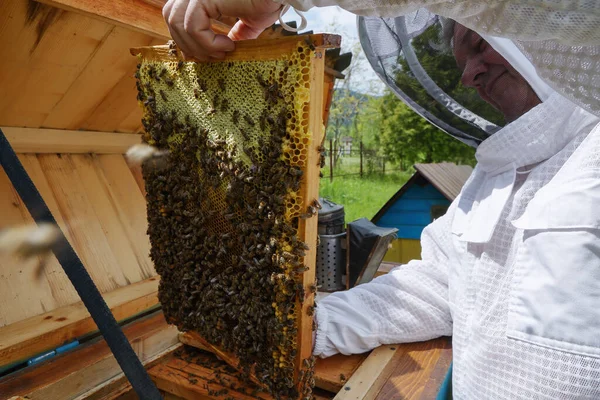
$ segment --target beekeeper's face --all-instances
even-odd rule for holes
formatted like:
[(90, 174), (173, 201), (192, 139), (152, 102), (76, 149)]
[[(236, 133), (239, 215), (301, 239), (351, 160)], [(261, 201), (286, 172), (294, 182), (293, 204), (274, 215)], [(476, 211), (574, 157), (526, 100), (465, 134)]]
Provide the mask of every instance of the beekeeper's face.
[(453, 42), (454, 42), (453, 50), (458, 66), (463, 71), (462, 78), (463, 85), (475, 88), (478, 92), (481, 98), (503, 113), (507, 122), (512, 122), (541, 102), (537, 95), (528, 83), (506, 60), (475, 32), (457, 23), (455, 26)]

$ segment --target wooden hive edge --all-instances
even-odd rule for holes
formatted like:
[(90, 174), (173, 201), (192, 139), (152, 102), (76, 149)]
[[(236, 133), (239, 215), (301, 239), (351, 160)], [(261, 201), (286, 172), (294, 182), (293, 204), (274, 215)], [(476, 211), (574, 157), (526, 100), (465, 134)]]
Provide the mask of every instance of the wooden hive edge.
[[(225, 56), (224, 60), (211, 60), (206, 62), (249, 61), (254, 61), (278, 59), (294, 50), (297, 46), (299, 42), (304, 42), (309, 43), (317, 49), (322, 49), (335, 48), (341, 46), (341, 36), (334, 34), (310, 34), (276, 38), (245, 40), (236, 42), (236, 49)], [(170, 54), (170, 49), (168, 45), (137, 47), (129, 49), (132, 56), (140, 56), (146, 59), (160, 61), (174, 61), (185, 60), (180, 50), (178, 48), (174, 54)]]

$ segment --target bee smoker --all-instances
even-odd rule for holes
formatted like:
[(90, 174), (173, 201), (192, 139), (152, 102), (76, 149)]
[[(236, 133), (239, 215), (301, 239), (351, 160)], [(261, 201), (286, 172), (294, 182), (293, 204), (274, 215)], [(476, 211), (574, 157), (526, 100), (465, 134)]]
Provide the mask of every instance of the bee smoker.
[(320, 287), (319, 291), (329, 292), (333, 292), (346, 289), (346, 262), (347, 258), (346, 243), (345, 214), (344, 207), (325, 199), (320, 199), (322, 206), (318, 213), (318, 227), (319, 243), (317, 247), (316, 276)]

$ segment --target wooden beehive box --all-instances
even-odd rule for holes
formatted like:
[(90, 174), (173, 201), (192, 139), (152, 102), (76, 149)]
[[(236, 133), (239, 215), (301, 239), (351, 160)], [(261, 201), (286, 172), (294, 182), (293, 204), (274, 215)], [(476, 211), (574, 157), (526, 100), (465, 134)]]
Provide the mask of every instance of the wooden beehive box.
[[(142, 111), (136, 100), (135, 74), (137, 59), (129, 55), (129, 48), (162, 45), (170, 38), (159, 8), (165, 1), (121, 0), (61, 0), (55, 1), (5, 0), (0, 3), (0, 85), (3, 95), (0, 99), (0, 126), (73, 247), (81, 259), (117, 320), (125, 324), (123, 329), (142, 362), (149, 368), (182, 346), (177, 328), (165, 322), (157, 297), (159, 278), (149, 257), (150, 245), (147, 234), (145, 190), (141, 169), (129, 167), (123, 155), (129, 147), (141, 141)], [(132, 393), (107, 346), (98, 336), (97, 329), (56, 259), (52, 257), (45, 266), (41, 277), (36, 277), (37, 261), (24, 263), (8, 258), (0, 259), (0, 399), (23, 396), (34, 399), (114, 398)], [(0, 168), (0, 228), (34, 222), (5, 173)], [(47, 361), (22, 369), (28, 360), (51, 352), (76, 340), (80, 344), (63, 355), (56, 354)], [(323, 117), (326, 121), (334, 77), (340, 73), (328, 70), (323, 88)], [(270, 30), (264, 35), (275, 37), (282, 34), (277, 30)], [(215, 22), (215, 29), (228, 30), (223, 23)]]

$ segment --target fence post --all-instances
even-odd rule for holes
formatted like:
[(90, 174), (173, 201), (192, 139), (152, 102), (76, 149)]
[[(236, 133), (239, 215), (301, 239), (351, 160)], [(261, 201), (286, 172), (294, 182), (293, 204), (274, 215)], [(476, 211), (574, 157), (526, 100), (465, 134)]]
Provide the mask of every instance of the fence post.
[(362, 179), (363, 175), (363, 143), (361, 140), (360, 145), (360, 176)]
[(331, 138), (329, 141), (329, 145), (330, 171), (330, 182), (334, 181), (333, 180), (333, 141)]

